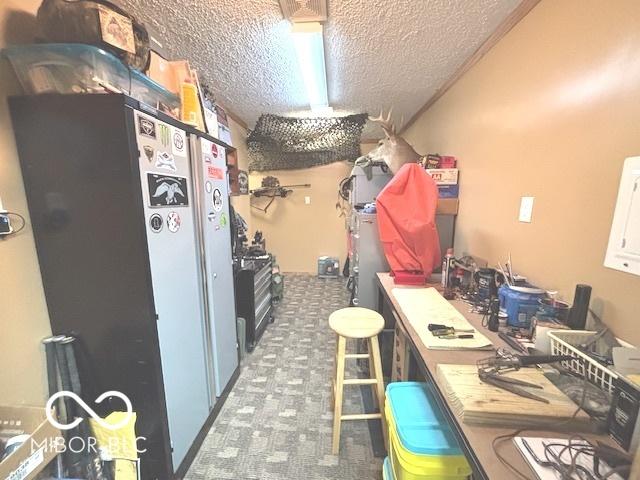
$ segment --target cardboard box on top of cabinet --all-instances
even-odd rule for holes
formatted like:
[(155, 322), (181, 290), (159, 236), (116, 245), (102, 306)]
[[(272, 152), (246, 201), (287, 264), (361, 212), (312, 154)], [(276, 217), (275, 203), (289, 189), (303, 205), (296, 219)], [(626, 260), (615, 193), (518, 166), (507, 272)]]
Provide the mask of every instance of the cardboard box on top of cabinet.
[(147, 74), (151, 79), (158, 83), (171, 92), (178, 95), (180, 90), (178, 78), (171, 62), (165, 59), (155, 52), (151, 50), (150, 55), (150, 62)]
[(452, 168), (450, 169), (426, 169), (426, 171), (435, 181), (437, 185), (458, 185), (458, 173), (460, 171), (456, 168)]

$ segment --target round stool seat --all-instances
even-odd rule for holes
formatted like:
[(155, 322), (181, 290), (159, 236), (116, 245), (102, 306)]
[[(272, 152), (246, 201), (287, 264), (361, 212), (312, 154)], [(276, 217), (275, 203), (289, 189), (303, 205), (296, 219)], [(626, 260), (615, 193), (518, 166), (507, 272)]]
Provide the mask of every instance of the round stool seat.
[(334, 311), (329, 318), (329, 325), (331, 329), (341, 336), (349, 338), (369, 338), (378, 335), (384, 327), (384, 319), (380, 314), (370, 309), (359, 307), (350, 307)]

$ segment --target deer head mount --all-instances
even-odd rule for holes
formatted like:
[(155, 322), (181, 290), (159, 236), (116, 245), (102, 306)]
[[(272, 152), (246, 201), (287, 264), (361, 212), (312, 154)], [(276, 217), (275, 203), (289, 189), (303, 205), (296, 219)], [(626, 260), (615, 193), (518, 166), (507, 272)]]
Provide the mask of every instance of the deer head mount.
[(366, 155), (365, 158), (370, 161), (384, 161), (394, 175), (405, 163), (415, 163), (419, 162), (422, 156), (416, 152), (410, 144), (403, 138), (396, 133), (396, 129), (391, 120), (391, 109), (385, 118), (382, 113), (377, 117), (369, 117), (370, 121), (380, 124), (385, 134), (385, 138), (380, 140), (377, 147)]

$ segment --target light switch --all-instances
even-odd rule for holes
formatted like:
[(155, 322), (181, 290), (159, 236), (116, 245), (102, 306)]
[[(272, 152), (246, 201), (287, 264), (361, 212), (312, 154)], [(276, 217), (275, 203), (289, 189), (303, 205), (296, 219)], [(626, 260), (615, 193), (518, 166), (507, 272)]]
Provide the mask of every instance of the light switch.
[(311, 200), (310, 196), (305, 196), (304, 199), (306, 205), (310, 205), (311, 204)]
[(534, 202), (534, 197), (522, 197), (521, 202), (519, 216), (519, 221), (522, 222), (531, 223), (532, 219), (533, 206)]

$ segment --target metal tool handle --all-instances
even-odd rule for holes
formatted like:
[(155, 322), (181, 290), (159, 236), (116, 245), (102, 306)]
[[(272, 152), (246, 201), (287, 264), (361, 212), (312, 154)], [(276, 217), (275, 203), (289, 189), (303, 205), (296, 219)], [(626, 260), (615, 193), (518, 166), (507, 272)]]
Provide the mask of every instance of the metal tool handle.
[(540, 364), (554, 363), (560, 361), (573, 360), (575, 357), (568, 355), (532, 355), (528, 356), (518, 356), (521, 366), (528, 366)]

